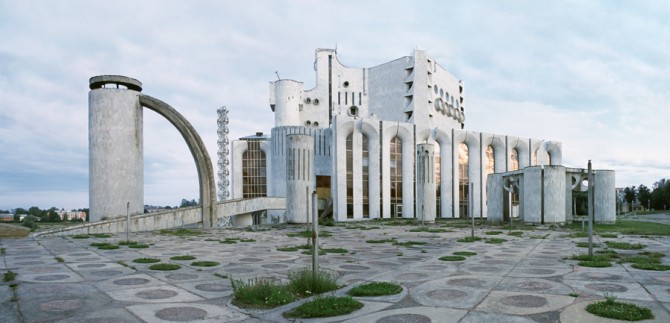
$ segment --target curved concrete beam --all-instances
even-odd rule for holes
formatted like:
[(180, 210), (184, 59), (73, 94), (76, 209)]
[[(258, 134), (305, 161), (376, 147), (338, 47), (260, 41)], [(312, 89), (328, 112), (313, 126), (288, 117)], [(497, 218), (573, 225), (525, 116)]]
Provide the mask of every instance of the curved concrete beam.
[(210, 157), (202, 140), (199, 135), (189, 121), (176, 110), (166, 103), (160, 100), (144, 94), (140, 94), (139, 99), (141, 105), (156, 112), (164, 117), (175, 126), (185, 140), (194, 159), (198, 173), (200, 190), (200, 201), (202, 208), (202, 215), (203, 227), (207, 228), (211, 228), (216, 219), (217, 210), (216, 197), (215, 179)]

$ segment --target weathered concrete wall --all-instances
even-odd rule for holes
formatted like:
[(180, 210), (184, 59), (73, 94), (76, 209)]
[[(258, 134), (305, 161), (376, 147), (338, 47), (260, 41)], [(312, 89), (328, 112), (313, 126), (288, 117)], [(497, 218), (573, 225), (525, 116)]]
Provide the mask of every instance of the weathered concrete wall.
[(427, 222), (435, 222), (436, 193), (435, 182), (435, 163), (434, 148), (433, 144), (420, 144), (416, 146), (417, 162), (417, 210), (417, 218)]
[[(183, 208), (161, 212), (151, 213), (131, 216), (131, 221), (130, 232), (136, 232), (151, 231), (174, 228), (185, 225), (202, 223), (202, 208), (198, 206), (199, 207)], [(114, 234), (125, 233), (127, 222), (125, 216), (120, 216), (112, 219), (87, 223), (81, 225), (73, 226), (52, 231), (35, 233), (31, 236), (56, 236), (81, 234), (110, 233)]]
[(496, 173), (488, 175), (487, 186), (487, 196), (488, 220), (491, 222), (499, 222), (503, 220), (504, 208), (504, 200), (507, 195), (503, 187), (503, 178), (502, 174)]
[(104, 88), (97, 88), (89, 91), (89, 197), (90, 221), (98, 221), (104, 218), (126, 215), (127, 210), (130, 214), (142, 214), (144, 209), (143, 164), (143, 133), (142, 129), (143, 115), (139, 100), (140, 92), (128, 89)]
[(561, 166), (544, 166), (544, 223), (565, 223), (566, 219), (565, 210), (566, 189), (565, 172), (565, 167)]
[(286, 208), (286, 221), (289, 223), (306, 223), (311, 209), (311, 195), (314, 190), (314, 182), (313, 153), (314, 141), (312, 137), (308, 135), (288, 135), (286, 140), (287, 144), (286, 161), (286, 191), (287, 195)]
[(523, 199), (523, 221), (527, 223), (541, 223), (541, 194), (542, 190), (541, 183), (541, 172), (540, 167), (530, 167), (523, 170), (523, 186), (524, 194), (520, 195), (520, 199)]
[(614, 223), (616, 220), (616, 204), (615, 181), (615, 172), (611, 170), (596, 170), (594, 176), (594, 190), (595, 188), (594, 197), (594, 206), (595, 210), (594, 215), (594, 219), (596, 223)]

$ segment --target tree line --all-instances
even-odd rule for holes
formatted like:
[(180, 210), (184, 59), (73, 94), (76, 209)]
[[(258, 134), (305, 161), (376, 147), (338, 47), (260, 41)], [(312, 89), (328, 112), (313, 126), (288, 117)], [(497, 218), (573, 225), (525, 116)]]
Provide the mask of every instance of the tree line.
[(653, 210), (666, 210), (670, 205), (670, 180), (664, 178), (654, 183), (651, 189), (643, 184), (641, 184), (637, 187), (635, 186), (625, 187), (623, 191), (623, 198), (628, 204), (630, 207), (637, 199), (644, 208), (650, 207)]
[[(19, 223), (20, 215), (24, 215), (34, 217), (35, 220), (42, 222), (61, 222), (63, 221), (61, 217), (58, 213), (59, 209), (55, 207), (52, 207), (48, 209), (41, 209), (37, 206), (33, 206), (27, 209), (21, 208), (20, 207), (13, 210), (13, 213), (9, 210), (0, 210), (0, 214), (14, 214), (14, 221)], [(74, 210), (70, 212), (85, 212), (87, 221), (88, 220), (89, 210), (88, 208), (83, 208)], [(81, 219), (72, 219), (71, 221), (81, 222)]]

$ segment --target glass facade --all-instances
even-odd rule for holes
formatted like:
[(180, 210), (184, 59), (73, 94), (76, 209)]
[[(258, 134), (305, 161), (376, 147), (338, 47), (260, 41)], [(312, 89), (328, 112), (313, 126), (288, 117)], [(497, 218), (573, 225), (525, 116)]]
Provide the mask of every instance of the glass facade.
[(434, 146), (435, 158), (435, 172), (436, 194), (436, 207), (435, 211), (436, 213), (436, 217), (441, 217), (441, 179), (441, 168), (440, 161), (441, 163), (440, 150), (440, 145), (436, 143)]
[(263, 197), (267, 196), (266, 155), (260, 148), (260, 141), (256, 140), (247, 140), (248, 147), (247, 151), (243, 153), (242, 160), (242, 166), (243, 194), (243, 198)]
[(393, 218), (402, 216), (402, 144), (400, 138), (395, 137), (391, 140), (390, 151), (390, 176), (391, 192), (390, 196), (391, 202), (391, 214)]
[(353, 189), (353, 134), (348, 134), (346, 141), (346, 181), (347, 203), (347, 218), (353, 218), (354, 212), (354, 206)]
[(369, 218), (370, 214), (369, 199), (369, 145), (367, 136), (363, 135), (362, 138), (362, 198), (363, 218)]

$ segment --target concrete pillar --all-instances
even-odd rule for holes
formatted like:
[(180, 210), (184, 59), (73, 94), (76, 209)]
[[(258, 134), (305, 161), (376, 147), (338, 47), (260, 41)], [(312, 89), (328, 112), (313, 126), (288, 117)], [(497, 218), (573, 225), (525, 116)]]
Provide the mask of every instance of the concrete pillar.
[(434, 222), (435, 220), (436, 197), (435, 170), (435, 163), (434, 148), (433, 144), (418, 144), (416, 148), (417, 158), (416, 156), (417, 164), (417, 220), (422, 220), (426, 222)]
[(616, 204), (615, 181), (615, 172), (611, 170), (596, 170), (594, 176), (594, 185), (595, 190), (594, 195), (594, 219), (596, 223), (614, 223), (616, 220)]
[(488, 207), (487, 217), (489, 222), (503, 222), (504, 206), (504, 201), (507, 196), (507, 192), (503, 189), (503, 184), (504, 186), (502, 174), (496, 173), (488, 175), (487, 186), (487, 209)]
[(284, 126), (300, 126), (300, 116), (299, 112), (302, 106), (302, 94), (304, 86), (303, 83), (291, 80), (279, 80), (274, 83), (275, 105), (274, 109), (275, 117), (275, 127)]
[(540, 168), (536, 166), (534, 167), (528, 167), (523, 170), (523, 184), (524, 192), (520, 196), (524, 203), (523, 208), (523, 222), (528, 223), (541, 223), (541, 219), (542, 187), (542, 181), (541, 176), (542, 172)]
[(562, 224), (566, 222), (565, 206), (566, 194), (566, 169), (562, 166), (544, 166), (544, 206), (543, 204), (544, 219), (545, 223), (553, 223)]
[(314, 138), (308, 135), (298, 135), (295, 134), (287, 136), (286, 141), (287, 145), (286, 158), (286, 223), (307, 223), (311, 206), (311, 195), (314, 190), (314, 184), (313, 180), (314, 176), (313, 160), (314, 156), (313, 150), (314, 144)]
[(125, 216), (127, 211), (131, 214), (142, 214), (144, 209), (143, 190), (143, 114), (139, 99), (142, 84), (137, 80), (122, 76), (104, 75), (90, 78), (89, 107), (89, 197), (90, 221), (96, 221), (106, 218)]

